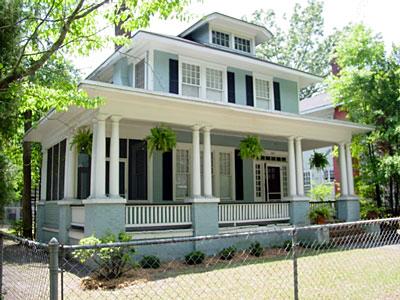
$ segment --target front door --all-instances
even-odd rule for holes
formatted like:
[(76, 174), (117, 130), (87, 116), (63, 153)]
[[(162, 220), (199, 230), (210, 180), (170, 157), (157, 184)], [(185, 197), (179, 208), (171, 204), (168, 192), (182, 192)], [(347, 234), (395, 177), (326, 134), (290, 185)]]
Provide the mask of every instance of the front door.
[(265, 201), (278, 201), (282, 199), (281, 186), (281, 176), (280, 167), (278, 166), (268, 166), (266, 163), (265, 172), (265, 176), (266, 180), (265, 184), (266, 186)]

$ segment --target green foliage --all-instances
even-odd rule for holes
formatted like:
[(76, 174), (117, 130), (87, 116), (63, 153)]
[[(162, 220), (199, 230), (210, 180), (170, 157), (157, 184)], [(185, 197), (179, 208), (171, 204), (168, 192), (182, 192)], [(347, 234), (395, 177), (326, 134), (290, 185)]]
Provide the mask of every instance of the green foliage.
[(150, 268), (154, 269), (158, 269), (161, 265), (160, 259), (158, 257), (151, 255), (147, 256), (143, 256), (139, 263), (142, 268), (146, 269), (150, 269)]
[(3, 148), (0, 144), (0, 208), (3, 212), (3, 207), (8, 203), (10, 203), (16, 200), (16, 187), (17, 189), (15, 178), (17, 170), (13, 164), (10, 161), (7, 156), (2, 153)]
[(219, 256), (221, 260), (231, 260), (235, 255), (237, 250), (236, 247), (232, 246), (226, 248), (224, 248), (219, 252)]
[(77, 149), (79, 153), (84, 153), (90, 156), (91, 155), (92, 147), (93, 134), (89, 131), (91, 130), (87, 128), (88, 129), (79, 129), (75, 134), (73, 137), (70, 147), (76, 146)]
[(259, 257), (263, 254), (264, 250), (260, 243), (261, 242), (255, 241), (257, 242), (251, 243), (251, 244), (248, 250), (249, 250), (250, 255), (257, 256), (255, 257)]
[(309, 163), (311, 168), (314, 168), (318, 170), (324, 170), (329, 164), (326, 153), (322, 153), (314, 151), (313, 150), (313, 154), (310, 156)]
[(332, 209), (330, 207), (322, 205), (319, 205), (315, 207), (310, 209), (309, 216), (310, 219), (312, 223), (317, 223), (321, 220), (322, 221), (327, 221), (332, 219), (334, 215), (334, 213)]
[(264, 149), (261, 144), (259, 137), (255, 136), (247, 136), (246, 138), (240, 141), (239, 150), (240, 148), (240, 155), (242, 159), (260, 159), (264, 152)]
[(374, 198), (378, 206), (381, 206), (383, 190), (392, 191), (388, 198), (390, 206), (399, 208), (400, 186), (400, 148), (399, 144), (400, 136), (400, 69), (399, 48), (394, 46), (390, 53), (386, 52), (382, 37), (373, 33), (371, 29), (362, 24), (356, 24), (346, 28), (338, 42), (336, 49), (335, 58), (340, 68), (340, 77), (332, 76), (328, 78), (329, 92), (336, 103), (341, 105), (342, 109), (346, 111), (350, 120), (361, 123), (374, 125), (374, 129), (368, 135), (358, 136), (353, 139), (354, 149), (353, 153), (358, 158), (361, 181), (357, 186), (364, 197)]
[(310, 200), (319, 201), (324, 201), (328, 200), (332, 193), (333, 186), (331, 184), (327, 184), (321, 183), (323, 184), (320, 184), (312, 186), (309, 192), (309, 197), (312, 199)]
[[(97, 268), (94, 274), (98, 279), (111, 279), (120, 277), (134, 265), (133, 256), (135, 253), (135, 249), (128, 246), (121, 246), (119, 247), (107, 247), (99, 248), (81, 249), (73, 251), (73, 256), (82, 263), (90, 262), (96, 264)], [(120, 232), (118, 236), (114, 234), (110, 233), (100, 238), (95, 237), (94, 235), (80, 240), (79, 244), (82, 245), (94, 246), (100, 244), (105, 244), (119, 242), (126, 242), (131, 241), (132, 238), (124, 232)]]
[(176, 146), (176, 133), (170, 128), (163, 125), (161, 125), (151, 129), (151, 134), (145, 138), (148, 144), (148, 148), (149, 150), (151, 156), (155, 150), (163, 152), (169, 152), (173, 150)]
[[(273, 36), (265, 43), (257, 47), (257, 55), (270, 61), (315, 74), (323, 76), (328, 74), (330, 68), (331, 54), (338, 37), (337, 32), (329, 36), (324, 35), (323, 2), (311, 0), (303, 7), (296, 2), (292, 14), (288, 16), (283, 16), (283, 20), (278, 20), (276, 13), (272, 9), (266, 10), (261, 9), (256, 11), (247, 19), (251, 22), (264, 26), (272, 32)], [(321, 90), (323, 86), (317, 85), (301, 90), (300, 99), (304, 99)], [(283, 24), (279, 27), (278, 23)]]
[(377, 207), (377, 206), (373, 201), (364, 199), (360, 199), (360, 216), (362, 220), (374, 219), (382, 217), (384, 214), (384, 209), (382, 208)]
[(199, 251), (193, 251), (191, 252), (185, 256), (185, 262), (189, 265), (195, 265), (200, 264), (204, 261), (205, 257), (205, 255), (203, 252)]
[(22, 220), (18, 220), (13, 222), (12, 223), (10, 227), (10, 234), (11, 234), (22, 237), (23, 233), (23, 225)]

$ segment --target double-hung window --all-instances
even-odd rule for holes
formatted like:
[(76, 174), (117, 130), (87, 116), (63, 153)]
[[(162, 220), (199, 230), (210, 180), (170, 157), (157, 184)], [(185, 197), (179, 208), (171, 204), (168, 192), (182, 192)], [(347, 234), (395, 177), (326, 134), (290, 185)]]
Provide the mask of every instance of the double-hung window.
[(176, 180), (175, 184), (176, 192), (176, 199), (183, 199), (189, 196), (190, 190), (189, 191), (190, 181), (190, 167), (189, 162), (190, 164), (189, 149), (176, 149), (176, 166), (175, 164), (176, 172)]
[(198, 65), (186, 63), (182, 63), (182, 95), (186, 96), (195, 97), (200, 97), (200, 87), (201, 89), (200, 80), (200, 66)]
[(220, 198), (223, 199), (232, 199), (232, 170), (231, 166), (232, 162), (231, 161), (232, 157), (230, 152), (219, 152), (219, 184)]
[(271, 82), (268, 80), (257, 78), (255, 80), (255, 87), (256, 103), (256, 107), (264, 109), (270, 110), (274, 107), (272, 107), (271, 86)]
[(212, 30), (212, 43), (218, 45), (230, 48), (230, 35), (222, 32)]
[(223, 72), (220, 70), (210, 68), (206, 68), (206, 99), (214, 101), (222, 101), (223, 99)]
[(250, 40), (238, 37), (235, 36), (234, 40), (235, 44), (235, 49), (240, 51), (250, 53), (251, 51)]
[(145, 59), (142, 59), (142, 60), (135, 64), (135, 87), (138, 88), (144, 89), (145, 87)]

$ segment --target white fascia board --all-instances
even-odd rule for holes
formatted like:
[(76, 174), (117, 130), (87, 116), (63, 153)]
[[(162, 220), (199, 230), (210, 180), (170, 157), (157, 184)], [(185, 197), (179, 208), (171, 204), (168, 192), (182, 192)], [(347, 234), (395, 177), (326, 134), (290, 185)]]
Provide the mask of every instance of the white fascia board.
[[(220, 108), (227, 108), (236, 111), (250, 113), (259, 116), (274, 119), (278, 119), (292, 121), (299, 121), (309, 123), (309, 125), (327, 125), (337, 127), (352, 129), (362, 132), (367, 132), (373, 130), (373, 126), (359, 124), (347, 121), (337, 120), (323, 119), (315, 117), (277, 111), (272, 112), (252, 107), (228, 103), (219, 103), (203, 99), (189, 97), (173, 94), (161, 92), (151, 91), (124, 86), (116, 85), (100, 82), (86, 80), (81, 83), (81, 87), (84, 88), (88, 87), (108, 90), (109, 92), (118, 91), (140, 96), (148, 97), (182, 104), (186, 103), (187, 104), (194, 103), (211, 109), (219, 107)], [(181, 101), (185, 99), (185, 103)]]

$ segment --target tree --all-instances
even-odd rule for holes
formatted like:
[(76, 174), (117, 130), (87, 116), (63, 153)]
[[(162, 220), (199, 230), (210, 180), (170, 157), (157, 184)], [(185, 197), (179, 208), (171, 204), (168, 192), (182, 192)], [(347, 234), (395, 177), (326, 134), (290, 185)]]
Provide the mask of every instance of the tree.
[[(288, 29), (284, 31), (277, 23), (277, 18), (274, 10), (258, 10), (254, 12), (248, 20), (265, 27), (273, 33), (273, 37), (265, 43), (259, 46), (257, 50), (257, 55), (267, 60), (314, 74), (324, 76), (329, 74), (331, 53), (337, 37), (336, 33), (326, 37), (323, 30), (324, 20), (322, 16), (323, 10), (323, 3), (318, 1), (311, 0), (304, 9), (299, 3), (295, 4), (293, 12), (288, 20), (284, 15), (284, 20), (288, 22)], [(316, 85), (301, 90), (300, 100), (311, 96), (315, 93), (321, 91), (321, 85)]]
[[(399, 214), (400, 180), (400, 71), (399, 48), (393, 46), (392, 53), (387, 53), (380, 35), (376, 35), (369, 29), (360, 23), (347, 28), (342, 34), (335, 51), (335, 59), (340, 69), (339, 76), (332, 76), (328, 79), (329, 91), (336, 103), (341, 103), (341, 107), (348, 112), (348, 117), (353, 121), (365, 124), (373, 124), (376, 128), (367, 136), (360, 136), (355, 139), (355, 151), (360, 157), (360, 170), (364, 185), (361, 186), (366, 195), (373, 196), (379, 207), (382, 205), (382, 193), (383, 189), (387, 190), (389, 195), (388, 199), (394, 214)], [(372, 190), (363, 186), (368, 184), (374, 186)]]
[[(9, 147), (16, 146), (15, 141), (21, 138), (49, 108), (64, 109), (72, 104), (91, 108), (99, 103), (99, 99), (89, 99), (86, 94), (76, 88), (76, 76), (64, 58), (64, 54), (89, 54), (92, 50), (101, 48), (109, 41), (120, 44), (128, 42), (126, 36), (114, 37), (105, 35), (105, 29), (112, 25), (124, 32), (130, 32), (136, 29), (148, 26), (151, 19), (155, 15), (162, 18), (182, 16), (183, 9), (188, 0), (150, 0), (146, 1), (128, 0), (111, 1), (75, 0), (58, 1), (54, 0), (36, 0), (26, 1), (0, 0), (0, 40), (1, 44), (0, 79), (0, 99), (1, 103), (0, 118), (2, 122), (0, 127), (2, 139), (7, 137), (14, 143)], [(24, 179), (23, 196), (23, 218), (24, 236), (32, 237), (32, 229), (30, 199), (31, 187), (31, 145), (24, 141), (22, 162)]]

